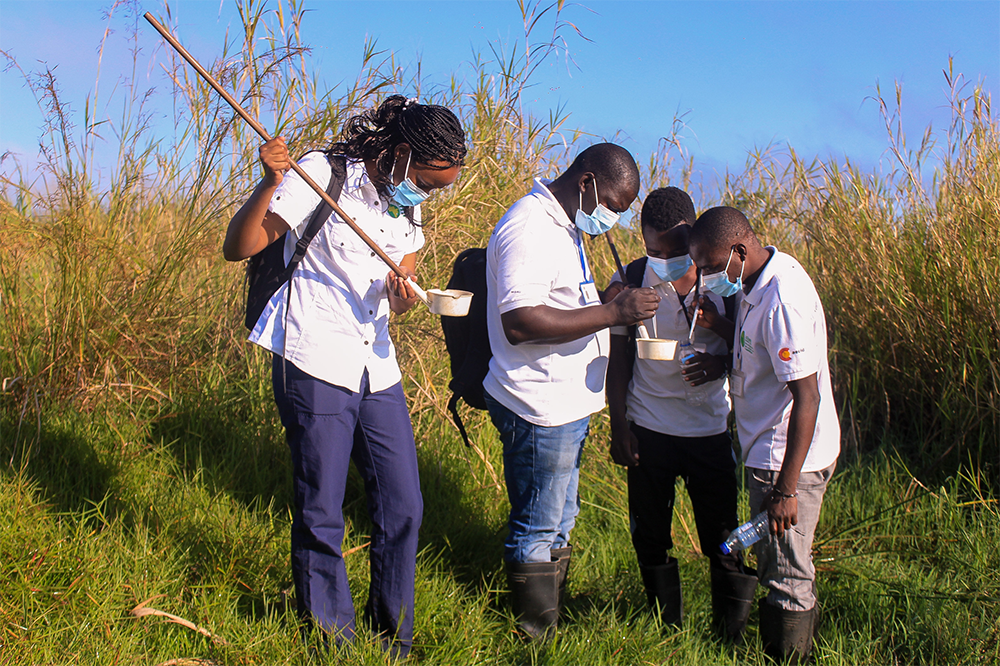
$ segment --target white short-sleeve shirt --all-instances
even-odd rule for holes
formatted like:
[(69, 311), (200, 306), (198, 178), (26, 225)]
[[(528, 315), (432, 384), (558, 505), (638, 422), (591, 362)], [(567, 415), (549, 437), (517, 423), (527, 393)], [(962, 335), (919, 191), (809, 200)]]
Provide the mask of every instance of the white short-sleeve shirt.
[(815, 374), (820, 394), (820, 404), (813, 438), (801, 472), (809, 472), (823, 470), (837, 460), (840, 449), (840, 429), (832, 392), (827, 354), (827, 332), (823, 308), (810, 277), (793, 257), (768, 247), (772, 255), (750, 292), (741, 298), (737, 316), (733, 374), (733, 401), (743, 458), (747, 467), (780, 471), (785, 451), (792, 400), (787, 382)]
[(516, 202), (496, 225), (487, 247), (488, 329), (493, 354), (483, 386), (491, 396), (526, 421), (541, 426), (557, 426), (576, 421), (602, 409), (605, 405), (604, 388), (610, 335), (606, 329), (570, 342), (558, 344), (509, 344), (503, 330), (500, 314), (520, 308), (542, 305), (567, 310), (600, 305), (586, 257), (582, 235), (546, 186), (547, 181), (536, 180), (530, 193)]
[[(363, 373), (368, 369), (370, 391), (381, 391), (402, 380), (388, 326), (390, 312), (385, 280), (390, 269), (335, 212), (315, 236), (291, 280), (273, 295), (249, 336), (249, 340), (279, 355), (312, 376), (355, 392), (360, 390)], [(367, 176), (363, 162), (348, 160), (346, 180), (337, 204), (397, 263), (423, 246), (424, 237), (420, 227), (410, 223), (404, 214), (394, 219)], [(272, 198), (268, 209), (281, 217), (291, 228), (283, 250), (286, 263), (290, 258), (295, 244), (320, 200), (320, 196), (293, 171), (288, 171)], [(315, 182), (326, 188), (332, 175), (326, 154), (312, 151), (298, 162)], [(287, 321), (285, 307), (289, 284), (291, 288)], [(414, 211), (415, 220), (419, 222), (419, 206)]]
[[(643, 428), (677, 437), (707, 437), (725, 432), (730, 406), (726, 377), (706, 384), (707, 398), (701, 405), (691, 405), (686, 398), (686, 383), (682, 377), (680, 361), (648, 360), (635, 357), (632, 376), (626, 396), (627, 418)], [(675, 340), (687, 340), (691, 325), (684, 309), (694, 302), (695, 294), (693, 289), (681, 300), (672, 283), (661, 279), (647, 263), (641, 286), (653, 288), (661, 298), (656, 314), (651, 322), (646, 323), (651, 337)], [(714, 355), (724, 355), (730, 353), (725, 339), (704, 328), (696, 326), (693, 344), (704, 346), (707, 353)], [(706, 292), (719, 313), (725, 312), (723, 299), (714, 293)], [(627, 335), (627, 328), (613, 327), (610, 334)], [(624, 278), (616, 273), (616, 279), (624, 283)]]

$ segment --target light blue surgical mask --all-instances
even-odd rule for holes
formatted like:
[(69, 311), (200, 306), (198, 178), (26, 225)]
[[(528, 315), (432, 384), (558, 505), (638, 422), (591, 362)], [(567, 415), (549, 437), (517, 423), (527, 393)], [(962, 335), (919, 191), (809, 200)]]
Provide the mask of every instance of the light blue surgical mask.
[(596, 236), (604, 233), (611, 229), (617, 222), (620, 216), (609, 209), (599, 202), (596, 180), (594, 180), (595, 198), (598, 202), (593, 212), (590, 214), (585, 213), (582, 208), (582, 191), (580, 194), (580, 205), (576, 213), (574, 222), (579, 230), (589, 235)]
[[(426, 200), (429, 195), (417, 186), (408, 176), (410, 161), (412, 154), (412, 150), (408, 156), (406, 170), (404, 173), (404, 180), (397, 186), (389, 185), (389, 192), (391, 200), (399, 207), (416, 206)], [(393, 172), (395, 169), (395, 163), (394, 161)]]
[(741, 272), (735, 283), (730, 282), (727, 273), (735, 248), (732, 248), (730, 255), (724, 270), (720, 272), (702, 276), (702, 286), (711, 291), (724, 298), (734, 295), (743, 288), (742, 280), (745, 261), (741, 267)]
[(683, 255), (683, 256), (666, 259), (649, 256), (646, 261), (655, 274), (662, 280), (672, 282), (677, 281), (685, 275), (692, 264), (691, 255)]

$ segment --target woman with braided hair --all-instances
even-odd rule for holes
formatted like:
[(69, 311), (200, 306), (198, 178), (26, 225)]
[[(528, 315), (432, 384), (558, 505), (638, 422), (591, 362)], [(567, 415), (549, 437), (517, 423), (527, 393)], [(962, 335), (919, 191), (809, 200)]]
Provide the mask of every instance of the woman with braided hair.
[[(364, 618), (391, 652), (404, 657), (412, 645), (416, 551), (422, 505), (413, 433), (388, 324), (390, 310), (401, 315), (418, 300), (409, 282), (392, 273), (345, 222), (333, 212), (313, 239), (291, 279), (276, 292), (257, 321), (249, 340), (272, 352), (273, 391), (292, 457), (295, 502), (291, 541), (292, 569), (299, 613), (307, 629), (315, 625), (339, 643), (352, 640), (355, 630), (354, 609), (341, 550), (345, 522), (342, 514), (349, 463), (352, 458), (363, 479), (372, 529), (370, 553), (371, 580)], [(423, 244), (419, 205), (430, 192), (455, 182), (466, 154), (465, 135), (457, 117), (445, 107), (421, 104), (398, 95), (387, 98), (379, 107), (348, 119), (340, 139), (328, 152), (308, 152), (298, 163), (319, 185), (335, 185), (333, 178), (344, 178), (338, 204), (407, 274), (415, 276), (416, 252)], [(258, 152), (265, 176), (230, 222), (223, 249), (227, 260), (249, 258), (283, 237), (286, 264), (321, 198), (293, 171), (283, 137), (266, 142)]]

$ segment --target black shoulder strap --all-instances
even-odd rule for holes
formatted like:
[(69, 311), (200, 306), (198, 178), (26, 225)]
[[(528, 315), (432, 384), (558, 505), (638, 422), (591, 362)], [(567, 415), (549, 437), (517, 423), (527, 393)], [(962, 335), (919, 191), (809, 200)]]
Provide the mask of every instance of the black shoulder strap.
[[(322, 197), (303, 234), (297, 241), (292, 255), (286, 267), (286, 280), (290, 278), (296, 267), (302, 260), (312, 240), (329, 217), (333, 209)], [(332, 155), (327, 152), (327, 158), (331, 168), (331, 178), (326, 192), (334, 202), (338, 200), (346, 180), (346, 157), (342, 155)]]
[[(625, 280), (627, 285), (638, 287), (642, 286), (643, 279), (648, 257), (645, 255), (630, 262), (625, 268)], [(630, 353), (634, 358), (635, 350), (634, 340), (636, 336), (636, 326), (632, 325), (628, 327), (629, 344), (628, 347)]]
[(737, 313), (736, 295), (723, 298), (724, 310), (725, 317), (735, 324)]
[(628, 264), (625, 269), (626, 273), (625, 278), (627, 284), (637, 287), (641, 287), (648, 257), (644, 255)]

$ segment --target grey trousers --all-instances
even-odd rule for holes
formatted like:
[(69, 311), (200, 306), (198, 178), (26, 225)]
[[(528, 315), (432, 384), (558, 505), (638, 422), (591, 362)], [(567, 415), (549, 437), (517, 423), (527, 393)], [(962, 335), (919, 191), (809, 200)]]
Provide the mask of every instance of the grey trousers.
[[(797, 488), (798, 498), (797, 523), (780, 538), (770, 535), (757, 543), (754, 547), (760, 584), (768, 589), (767, 601), (770, 605), (787, 610), (804, 611), (812, 608), (816, 605), (815, 574), (811, 553), (814, 535), (827, 485), (835, 470), (836, 462), (823, 470), (815, 472), (805, 472), (800, 475)], [(751, 513), (756, 514), (777, 478), (780, 472), (751, 468), (746, 468)]]

